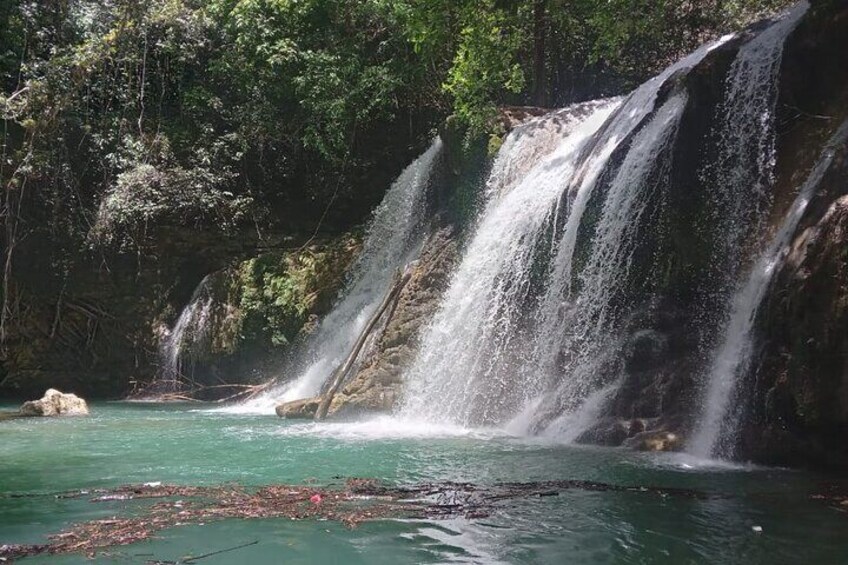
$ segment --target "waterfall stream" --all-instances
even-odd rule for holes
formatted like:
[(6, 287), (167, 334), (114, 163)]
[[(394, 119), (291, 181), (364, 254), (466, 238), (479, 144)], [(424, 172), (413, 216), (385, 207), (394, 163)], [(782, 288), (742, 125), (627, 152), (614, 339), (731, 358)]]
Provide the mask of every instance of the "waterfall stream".
[[(728, 305), (719, 328), (719, 339), (705, 383), (706, 405), (700, 428), (690, 445), (693, 454), (708, 458), (714, 449), (730, 402), (735, 374), (745, 370), (743, 358), (748, 355), (751, 321), (745, 318), (754, 314), (766, 285), (759, 262), (755, 265), (747, 282), (738, 283), (746, 254), (739, 251), (747, 245), (759, 245), (766, 215), (772, 199), (771, 190), (774, 180), (775, 156), (775, 109), (777, 102), (778, 78), (785, 41), (810, 6), (807, 2), (801, 2), (781, 19), (741, 47), (728, 73), (724, 101), (717, 111), (718, 133), (718, 158), (708, 165), (703, 174), (708, 184), (713, 187), (714, 215), (713, 220), (723, 235), (713, 250), (716, 271), (721, 274), (713, 292), (723, 298)], [(722, 447), (720, 455), (726, 455), (726, 449)]]
[[(629, 275), (640, 221), (655, 193), (663, 187), (647, 182), (651, 171), (665, 172), (669, 167), (669, 148), (673, 143), (687, 100), (685, 93), (674, 94), (658, 109), (648, 124), (634, 136), (629, 150), (607, 190), (602, 210), (594, 232), (589, 256), (579, 275), (579, 290), (571, 300), (570, 308), (558, 331), (543, 327), (540, 336), (564, 336), (562, 340), (538, 340), (551, 349), (539, 352), (544, 364), (539, 372), (547, 371), (552, 375), (566, 375), (554, 383), (555, 393), (550, 399), (559, 415), (547, 432), (565, 439), (574, 439), (594, 417), (594, 413), (602, 406), (602, 396), (586, 403), (587, 412), (580, 410), (588, 396), (608, 386), (608, 377), (598, 367), (598, 363), (617, 336), (617, 323), (623, 313), (615, 299)], [(564, 367), (555, 367), (555, 361), (559, 352), (557, 345), (564, 349), (568, 360)], [(543, 409), (537, 415), (537, 420), (547, 417)], [(665, 176), (659, 173), (658, 178), (662, 182)]]
[[(406, 376), (408, 385), (407, 402), (402, 411), (411, 417), (427, 420), (441, 419), (464, 425), (496, 421), (510, 399), (503, 394), (508, 371), (502, 373), (502, 364), (509, 365), (509, 344), (519, 330), (522, 306), (531, 286), (534, 251), (545, 235), (547, 223), (555, 212), (557, 201), (575, 170), (582, 147), (594, 135), (617, 106), (618, 102), (601, 102), (573, 107), (569, 127), (564, 128), (558, 147), (527, 173), (519, 183), (507, 192), (493, 196), (485, 208), (476, 231), (452, 280), (438, 312), (423, 338), (419, 354)], [(515, 150), (516, 144), (508, 143), (501, 152)], [(490, 178), (489, 185), (499, 182), (498, 177)], [(503, 169), (495, 168), (495, 176)]]
[[(726, 37), (695, 52), (640, 87), (624, 101), (594, 102), (589, 116), (562, 130), (560, 146), (529, 172), (505, 195), (491, 200), (481, 213), (479, 224), (436, 315), (422, 339), (418, 356), (406, 376), (407, 394), (401, 412), (405, 417), (463, 425), (500, 425), (520, 414), (529, 414), (528, 405), (539, 406), (538, 396), (571, 381), (588, 392), (595, 387), (589, 371), (562, 375), (553, 362), (562, 346), (558, 338), (569, 322), (568, 313), (575, 303), (571, 292), (571, 265), (580, 224), (590, 199), (614, 152), (642, 125), (642, 134), (630, 144), (631, 157), (625, 159), (607, 210), (606, 227), (624, 238), (627, 227), (613, 228), (612, 224), (638, 221), (639, 206), (627, 191), (639, 191), (639, 182), (672, 137), (686, 103), (685, 95), (672, 96), (645, 127), (661, 87), (677, 72), (697, 64), (707, 53), (730, 38)], [(608, 249), (620, 245), (614, 233), (599, 236), (599, 245), (609, 246), (600, 253), (595, 269), (599, 274), (624, 257)], [(533, 296), (540, 284), (546, 288), (537, 311)], [(573, 116), (583, 116), (586, 105), (571, 108)], [(579, 399), (570, 393), (574, 404), (580, 404), (587, 396), (581, 393)], [(508, 140), (499, 159), (514, 146)], [(565, 220), (561, 235), (558, 228), (560, 214)], [(553, 396), (561, 400), (565, 392)], [(499, 182), (496, 176), (488, 184)], [(535, 316), (523, 314), (529, 309)], [(493, 175), (502, 173), (495, 167)]]
[(442, 141), (437, 138), (426, 151), (404, 170), (395, 181), (374, 213), (368, 227), (362, 251), (351, 270), (345, 289), (329, 314), (324, 318), (295, 366), (296, 378), (288, 380), (240, 406), (234, 410), (268, 412), (278, 403), (315, 396), (334, 370), (349, 353), (354, 342), (381, 301), (391, 281), (393, 272), (407, 262), (420, 246), (423, 235), (423, 217), (426, 206), (426, 194), (434, 169), (442, 152)]
[(742, 400), (740, 385), (748, 370), (755, 344), (753, 330), (757, 312), (774, 274), (783, 262), (793, 235), (811, 199), (833, 160), (836, 149), (848, 141), (848, 122), (844, 122), (832, 138), (802, 186), (778, 230), (765, 250), (756, 262), (750, 274), (733, 299), (731, 314), (722, 334), (723, 339), (714, 356), (708, 375), (708, 388), (702, 417), (698, 428), (689, 445), (689, 452), (699, 457), (706, 458), (712, 457), (729, 458), (733, 456), (733, 445), (739, 423)]
[(160, 349), (161, 368), (159, 377), (154, 383), (154, 387), (175, 390), (179, 388), (184, 375), (186, 358), (196, 353), (204, 347), (209, 338), (209, 325), (213, 299), (209, 286), (209, 276), (203, 278), (194, 291), (189, 301), (181, 312), (174, 325), (162, 341)]

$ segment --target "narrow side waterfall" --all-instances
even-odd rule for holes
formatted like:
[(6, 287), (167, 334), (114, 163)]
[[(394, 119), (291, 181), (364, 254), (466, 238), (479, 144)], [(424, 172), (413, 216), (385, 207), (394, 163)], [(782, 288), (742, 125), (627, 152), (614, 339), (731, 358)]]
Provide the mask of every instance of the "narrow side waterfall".
[(830, 141), (799, 191), (796, 198), (778, 230), (734, 298), (730, 318), (723, 332), (723, 339), (715, 354), (709, 373), (708, 388), (701, 422), (689, 445), (690, 453), (703, 458), (713, 457), (730, 458), (733, 454), (733, 445), (741, 416), (740, 410), (743, 399), (740, 384), (748, 372), (755, 343), (755, 337), (752, 332), (757, 312), (774, 274), (783, 262), (792, 238), (808, 204), (833, 160), (836, 149), (848, 141), (848, 122), (844, 122)]
[(184, 377), (191, 377), (184, 374), (185, 361), (205, 346), (209, 338), (209, 329), (210, 315), (213, 304), (213, 298), (209, 286), (209, 275), (199, 283), (187, 305), (183, 309), (174, 325), (162, 341), (160, 351), (161, 365), (160, 374), (153, 387), (177, 391)]
[[(509, 371), (503, 372), (503, 364), (509, 364), (509, 342), (519, 331), (522, 306), (530, 291), (535, 250), (545, 236), (546, 228), (556, 209), (556, 203), (576, 169), (583, 145), (596, 133), (619, 103), (601, 102), (573, 108), (571, 124), (566, 130), (556, 150), (541, 161), (510, 191), (493, 197), (484, 210), (475, 234), (432, 322), (424, 335), (418, 356), (406, 375), (408, 386), (403, 414), (417, 419), (449, 421), (462, 425), (496, 422), (510, 406), (505, 390), (508, 386)], [(514, 150), (515, 144), (506, 144), (505, 150)], [(496, 176), (489, 181), (490, 185), (500, 181)]]
[[(718, 276), (711, 291), (720, 298), (725, 296), (727, 307), (719, 325), (718, 342), (712, 354), (712, 362), (705, 381), (706, 406), (700, 430), (690, 443), (690, 449), (698, 456), (709, 457), (714, 448), (730, 401), (734, 375), (724, 373), (744, 370), (742, 358), (751, 344), (727, 341), (735, 330), (733, 340), (748, 339), (749, 329), (745, 329), (744, 313), (739, 309), (756, 308), (764, 290), (748, 289), (760, 295), (744, 296), (753, 279), (740, 283), (746, 253), (741, 251), (747, 246), (759, 247), (766, 215), (772, 201), (771, 190), (774, 182), (775, 150), (774, 126), (779, 74), (785, 42), (809, 7), (808, 2), (801, 2), (781, 19), (741, 47), (727, 76), (724, 100), (717, 111), (717, 146), (719, 150), (716, 160), (708, 165), (703, 174), (707, 184), (713, 186), (713, 220), (723, 235), (713, 249), (714, 262)], [(743, 300), (755, 300), (756, 304), (739, 304)], [(759, 265), (755, 265), (751, 277), (755, 277)]]
[(345, 289), (330, 313), (323, 319), (307, 347), (305, 353), (296, 365), (300, 375), (241, 405), (237, 410), (268, 412), (278, 403), (315, 396), (336, 367), (350, 351), (352, 345), (383, 298), (395, 269), (404, 265), (420, 246), (423, 230), (424, 213), (426, 209), (426, 194), (434, 168), (442, 152), (442, 141), (437, 138), (427, 150), (401, 173), (374, 212), (368, 228), (363, 248), (351, 271)]

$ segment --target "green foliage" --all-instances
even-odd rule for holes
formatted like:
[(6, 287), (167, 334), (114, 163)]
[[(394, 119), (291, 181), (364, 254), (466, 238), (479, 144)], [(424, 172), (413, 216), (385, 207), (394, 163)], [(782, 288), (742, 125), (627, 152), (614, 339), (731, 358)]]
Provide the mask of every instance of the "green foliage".
[[(399, 28), (396, 10), (385, 0), (209, 0), (125, 0), (40, 3), (0, 0), (0, 18), (8, 24), (0, 33), (0, 79), (5, 81), (2, 110), (8, 121), (29, 133), (13, 140), (16, 158), (0, 173), (7, 182), (31, 184), (30, 200), (73, 211), (51, 231), (64, 233), (69, 246), (115, 240), (135, 231), (133, 224), (164, 218), (192, 225), (205, 218), (217, 226), (254, 225), (258, 218), (284, 218), (290, 206), (310, 202), (316, 218), (338, 189), (352, 191), (350, 178), (363, 176), (360, 170), (384, 162), (383, 154), (408, 150), (408, 146), (385, 147), (359, 140), (374, 139), (401, 117), (421, 110), (423, 68)], [(428, 135), (426, 123), (409, 134), (412, 145)]]
[(231, 284), (231, 299), (239, 313), (240, 329), (238, 333), (240, 342), (269, 347), (280, 347), (290, 345), (304, 329), (312, 316), (327, 307), (343, 279), (343, 274), (360, 245), (359, 237), (346, 236), (329, 244), (287, 253), (269, 253), (242, 263), (236, 271)]
[(498, 9), (477, 14), (473, 21), (461, 29), (458, 49), (444, 86), (445, 90), (453, 95), (456, 114), (475, 131), (485, 131), (495, 119), (497, 95), (501, 92), (519, 93), (525, 88), (525, 76), (517, 58), (522, 39), (518, 31), (510, 29), (509, 18)]
[[(445, 77), (441, 87), (452, 99), (452, 110), (476, 132), (488, 131), (495, 123), (495, 109), (498, 104), (533, 102), (528, 86), (539, 83), (549, 85), (545, 98), (562, 104), (571, 101), (557, 96), (556, 89), (581, 91), (579, 86), (567, 82), (580, 80), (590, 66), (596, 75), (605, 72), (621, 77), (629, 87), (714, 36), (735, 30), (755, 19), (788, 5), (789, 0), (709, 0), (705, 2), (684, 2), (680, 0), (407, 0), (400, 3), (409, 40), (429, 65)], [(540, 68), (546, 76), (532, 76)], [(596, 96), (602, 93), (589, 91), (587, 95)]]
[[(619, 91), (720, 31), (725, 32), (784, 4), (785, 0), (714, 0), (696, 3), (673, 0), (247, 0), (72, 0), (57, 2), (0, 1), (0, 107), (5, 123), (0, 177), (4, 186), (25, 187), (28, 224), (46, 228), (68, 254), (89, 243), (141, 244), (138, 227), (161, 221), (235, 229), (275, 217), (285, 226), (313, 224), (340, 190), (348, 205), (362, 200), (366, 209), (380, 189), (361, 184), (365, 172), (383, 167), (389, 158), (408, 153), (431, 133), (435, 120), (454, 113), (472, 138), (497, 132), (497, 105), (538, 101), (530, 87), (546, 86), (549, 100), (565, 103), (556, 93), (579, 84), (584, 70), (594, 65), (626, 80), (615, 83)], [(604, 88), (593, 88), (586, 95), (610, 94)], [(354, 190), (371, 190), (358, 200)]]

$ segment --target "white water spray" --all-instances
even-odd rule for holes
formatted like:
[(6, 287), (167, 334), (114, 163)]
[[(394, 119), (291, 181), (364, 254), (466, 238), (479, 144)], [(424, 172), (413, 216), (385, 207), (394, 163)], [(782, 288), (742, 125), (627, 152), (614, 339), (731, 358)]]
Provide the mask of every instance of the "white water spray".
[(330, 313), (323, 319), (299, 365), (301, 369), (298, 376), (243, 404), (228, 408), (231, 412), (272, 412), (276, 404), (317, 395), (325, 381), (349, 353), (354, 342), (383, 298), (396, 268), (403, 266), (420, 245), (423, 234), (423, 215), (426, 208), (426, 193), (436, 163), (442, 151), (442, 142), (437, 138), (427, 151), (406, 168), (395, 181), (374, 213), (359, 257), (352, 269), (344, 292)]
[[(621, 314), (616, 298), (626, 285), (632, 263), (641, 221), (647, 207), (664, 186), (671, 164), (670, 153), (687, 101), (686, 93), (678, 93), (669, 98), (634, 136), (626, 155), (607, 190), (600, 216), (595, 227), (588, 259), (579, 276), (580, 286), (570, 305), (569, 315), (557, 329), (545, 326), (536, 341), (549, 349), (539, 351), (545, 363), (538, 372), (554, 379), (555, 394), (550, 395), (549, 409), (540, 411), (537, 417), (544, 421), (549, 410), (561, 415), (548, 427), (547, 433), (575, 438), (588, 424), (592, 423), (602, 407), (602, 403), (613, 391), (598, 395), (598, 390), (607, 386), (617, 375), (606, 375), (600, 366), (604, 358), (604, 350), (611, 349), (609, 342), (616, 339), (617, 323)], [(555, 362), (561, 351), (565, 351), (568, 361), (564, 367), (558, 367)], [(651, 183), (648, 175), (653, 172), (655, 181)], [(588, 400), (592, 408), (582, 405)]]
[(162, 363), (159, 377), (153, 385), (158, 388), (164, 388), (175, 391), (180, 388), (183, 378), (191, 376), (184, 375), (186, 359), (206, 347), (209, 337), (209, 326), (211, 312), (214, 300), (209, 287), (209, 275), (199, 283), (187, 305), (183, 309), (174, 325), (162, 341), (160, 352)]
[[(720, 297), (732, 292), (745, 256), (739, 249), (752, 243), (756, 245), (772, 200), (771, 189), (774, 182), (775, 152), (775, 111), (778, 94), (778, 78), (786, 39), (795, 28), (808, 8), (807, 2), (801, 2), (779, 20), (741, 47), (727, 75), (723, 102), (719, 106), (716, 113), (715, 141), (718, 153), (714, 161), (709, 164), (701, 174), (704, 184), (713, 187), (711, 195), (713, 205), (711, 221), (715, 232), (723, 234), (713, 251), (716, 268), (719, 274), (718, 287), (711, 290)], [(747, 240), (753, 234), (754, 241)]]
[[(568, 186), (584, 144), (594, 135), (617, 106), (617, 102), (593, 103), (587, 117), (585, 107), (574, 108), (576, 118), (564, 132), (556, 150), (541, 161), (511, 190), (492, 198), (483, 212), (475, 234), (433, 320), (424, 334), (418, 356), (406, 375), (406, 405), (401, 409), (404, 417), (434, 421), (446, 421), (460, 425), (475, 425), (496, 422), (509, 407), (504, 393), (508, 385), (502, 365), (508, 363), (508, 340), (518, 332), (523, 302), (531, 288), (534, 250), (541, 241), (561, 195)], [(506, 144), (505, 151), (514, 150), (514, 145)], [(490, 178), (490, 185), (499, 181)]]

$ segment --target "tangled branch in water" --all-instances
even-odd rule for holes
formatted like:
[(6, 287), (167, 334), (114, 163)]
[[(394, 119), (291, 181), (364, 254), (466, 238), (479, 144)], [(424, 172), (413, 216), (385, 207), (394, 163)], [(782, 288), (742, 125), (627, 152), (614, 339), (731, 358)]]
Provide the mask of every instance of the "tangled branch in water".
[[(219, 520), (285, 518), (292, 520), (333, 520), (352, 528), (367, 520), (400, 518), (415, 519), (438, 519), (460, 517), (471, 519), (484, 518), (510, 501), (530, 498), (553, 497), (569, 490), (600, 492), (612, 491), (640, 495), (697, 499), (722, 498), (726, 496), (686, 489), (639, 486), (624, 486), (591, 481), (569, 480), (484, 485), (450, 482), (428, 483), (401, 487), (385, 485), (375, 480), (351, 478), (341, 486), (319, 487), (296, 485), (271, 485), (255, 488), (232, 485), (206, 486), (182, 486), (153, 483), (121, 486), (117, 488), (67, 492), (48, 495), (58, 498), (89, 498), (91, 502), (122, 501), (154, 501), (150, 505), (134, 512), (130, 517), (114, 517), (80, 523), (48, 538), (48, 544), (0, 545), (0, 562), (34, 555), (80, 553), (92, 556), (107, 548), (127, 545), (149, 539), (162, 530), (179, 526), (206, 523)], [(820, 496), (837, 505), (844, 499), (829, 493)], [(5, 495), (10, 496), (45, 496), (41, 495)]]

